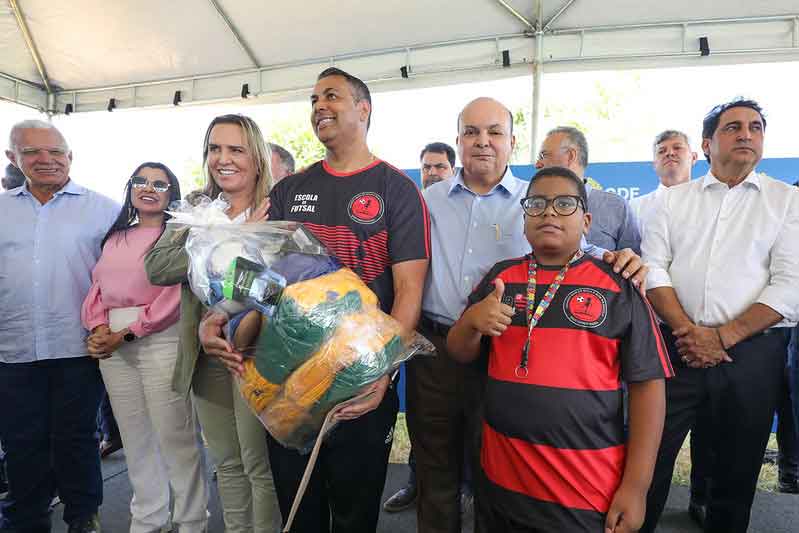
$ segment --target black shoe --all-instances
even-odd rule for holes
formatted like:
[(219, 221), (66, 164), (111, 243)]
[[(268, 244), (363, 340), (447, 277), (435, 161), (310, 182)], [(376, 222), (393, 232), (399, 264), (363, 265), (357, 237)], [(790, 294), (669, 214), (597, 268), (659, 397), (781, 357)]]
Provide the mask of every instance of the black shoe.
[(778, 490), (780, 493), (795, 494), (799, 494), (799, 480), (795, 479), (785, 479), (781, 478), (778, 482)]
[(5, 475), (5, 470), (3, 462), (0, 462), (0, 500), (4, 499), (7, 495), (8, 491), (8, 486), (7, 481)]
[(101, 533), (98, 515), (95, 514), (90, 517), (72, 522), (69, 526), (68, 533)]
[(706, 505), (699, 503), (692, 499), (689, 503), (688, 511), (691, 518), (698, 526), (704, 530), (705, 521), (706, 517)]
[(48, 510), (50, 511), (48, 512), (53, 512), (57, 506), (61, 503), (59, 495), (55, 495), (50, 502)]
[(469, 491), (462, 491), (460, 497), (460, 510), (462, 515), (466, 515), (474, 511), (474, 495)]
[(416, 485), (409, 485), (400, 489), (383, 504), (383, 509), (387, 512), (398, 512), (414, 506), (417, 495)]
[(120, 438), (115, 438), (117, 439), (104, 440), (100, 443), (99, 450), (100, 455), (101, 459), (106, 458), (106, 457), (123, 448), (123, 444)]

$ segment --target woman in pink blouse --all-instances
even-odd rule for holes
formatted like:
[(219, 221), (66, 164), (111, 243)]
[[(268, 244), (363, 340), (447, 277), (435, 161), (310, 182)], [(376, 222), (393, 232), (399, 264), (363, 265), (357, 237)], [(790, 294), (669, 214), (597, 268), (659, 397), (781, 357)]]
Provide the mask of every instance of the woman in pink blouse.
[(149, 283), (143, 264), (144, 257), (164, 231), (166, 216), (164, 211), (171, 201), (180, 199), (179, 184), (174, 174), (164, 164), (147, 162), (139, 166), (126, 185), (124, 205), (118, 218), (103, 240), (101, 256), (92, 274), (93, 284), (82, 306), (82, 325), (92, 333), (87, 340), (88, 352), (100, 360), (100, 368), (119, 427), (125, 450), (129, 476), (134, 495), (131, 505), (131, 533), (149, 533), (158, 531), (169, 522), (170, 483), (174, 491), (173, 523), (179, 525), (181, 533), (200, 533), (206, 531), (207, 487), (190, 399), (172, 390), (171, 380), (178, 352), (178, 322), (180, 310), (180, 286), (158, 287)]

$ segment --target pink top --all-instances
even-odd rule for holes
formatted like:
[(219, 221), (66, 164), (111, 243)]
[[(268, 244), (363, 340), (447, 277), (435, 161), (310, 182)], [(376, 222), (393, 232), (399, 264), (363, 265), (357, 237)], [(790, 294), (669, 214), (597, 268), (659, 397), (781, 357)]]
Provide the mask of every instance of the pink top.
[(113, 235), (106, 241), (101, 256), (92, 273), (92, 285), (82, 305), (81, 316), (84, 327), (90, 331), (99, 325), (109, 324), (108, 309), (142, 306), (137, 321), (128, 327), (138, 338), (167, 329), (178, 321), (180, 313), (180, 284), (167, 287), (154, 286), (150, 283), (145, 272), (144, 257), (155, 241), (160, 237), (161, 227), (135, 227), (125, 232), (119, 232)]

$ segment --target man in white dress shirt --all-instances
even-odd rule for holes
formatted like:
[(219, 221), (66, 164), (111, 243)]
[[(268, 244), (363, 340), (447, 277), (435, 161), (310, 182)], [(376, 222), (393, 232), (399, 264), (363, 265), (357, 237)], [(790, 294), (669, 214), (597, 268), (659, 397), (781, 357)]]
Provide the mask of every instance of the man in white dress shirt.
[(631, 199), (629, 204), (638, 222), (641, 235), (643, 236), (645, 223), (652, 210), (655, 201), (662, 191), (669, 187), (690, 181), (692, 169), (697, 159), (697, 153), (691, 150), (688, 136), (683, 132), (675, 130), (666, 130), (656, 136), (653, 145), (653, 167), (659, 179), (659, 184), (656, 190), (644, 195)]
[(667, 411), (664, 432), (647, 504), (647, 518), (641, 532), (653, 532), (667, 498), (676, 457), (689, 430), (694, 426), (700, 406), (710, 406), (713, 462), (705, 531), (716, 533), (745, 533), (760, 467), (783, 382), (788, 334), (799, 318), (799, 190), (755, 171), (762, 156), (766, 120), (757, 102), (739, 99), (715, 107), (704, 119), (702, 148), (712, 168), (705, 177), (666, 189), (657, 200), (643, 240), (643, 258), (651, 270), (647, 279), (648, 297), (664, 324), (662, 328), (676, 374), (667, 384)]
[[(662, 192), (668, 188), (690, 181), (693, 167), (697, 159), (697, 153), (691, 150), (689, 137), (684, 132), (676, 130), (665, 130), (656, 136), (653, 143), (653, 167), (659, 179), (657, 190), (630, 200), (629, 204), (638, 223), (641, 235), (644, 236), (646, 222), (651, 215), (655, 202)], [(691, 462), (691, 474), (689, 511), (692, 517), (699, 525), (703, 527), (707, 499), (706, 480), (710, 474), (708, 470), (710, 462), (709, 454), (708, 431), (709, 422), (702, 420), (708, 415), (708, 411), (698, 414), (698, 420), (691, 432), (690, 446)]]

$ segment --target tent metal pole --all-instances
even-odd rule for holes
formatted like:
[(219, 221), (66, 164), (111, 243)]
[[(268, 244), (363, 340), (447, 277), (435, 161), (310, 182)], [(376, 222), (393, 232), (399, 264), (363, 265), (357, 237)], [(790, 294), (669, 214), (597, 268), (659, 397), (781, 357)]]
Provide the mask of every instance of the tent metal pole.
[(569, 9), (576, 0), (568, 0), (550, 19), (543, 27), (543, 32), (548, 32), (550, 28), (565, 11)]
[(47, 112), (41, 107), (22, 101), (17, 98), (16, 100), (7, 100), (6, 98), (0, 97), (0, 101), (8, 101), (15, 104), (37, 111), (41, 113)]
[(225, 12), (216, 0), (209, 0), (212, 5), (213, 6), (240, 47), (244, 52), (255, 67), (260, 67), (260, 66), (254, 54), (242, 37), (238, 30)]
[(495, 0), (503, 7), (512, 15), (519, 20), (531, 31), (536, 31), (536, 27), (526, 18), (517, 10), (514, 7), (504, 0)]
[(6, 73), (0, 72), (0, 78), (3, 78), (21, 85), (24, 85), (41, 91), (42, 87), (36, 84), (31, 82), (14, 76)]
[(17, 22), (26, 44), (42, 80), (46, 91), (48, 95), (53, 94), (53, 90), (50, 84), (46, 70), (40, 55), (31, 35), (28, 26), (16, 0), (9, 0), (10, 6), (16, 18)]
[(797, 17), (794, 13), (789, 15), (733, 18), (719, 19), (703, 19), (680, 21), (674, 21), (630, 24), (598, 26), (591, 26), (571, 28), (556, 29), (549, 31), (553, 35), (557, 35), (574, 34), (582, 32), (604, 32), (621, 31), (641, 29), (652, 29), (672, 27), (703, 25), (726, 24), (753, 23), (789, 21)]
[[(617, 61), (626, 61), (646, 59), (675, 59), (691, 57), (700, 57), (700, 52), (698, 51), (677, 52), (645, 53), (624, 55), (614, 54), (616, 55), (577, 56), (546, 59), (545, 64), (577, 62), (584, 61), (588, 62), (608, 60)], [(723, 50), (713, 51), (711, 55), (716, 56), (756, 55), (765, 54), (797, 53), (797, 47), (758, 48)]]
[(541, 112), (541, 87), (543, 76), (544, 57), (543, 52), (544, 25), (543, 20), (543, 0), (538, 0), (538, 13), (537, 30), (535, 35), (536, 58), (533, 64), (533, 87), (531, 113), (530, 159), (531, 163), (535, 164), (539, 143), (539, 127)]

